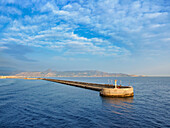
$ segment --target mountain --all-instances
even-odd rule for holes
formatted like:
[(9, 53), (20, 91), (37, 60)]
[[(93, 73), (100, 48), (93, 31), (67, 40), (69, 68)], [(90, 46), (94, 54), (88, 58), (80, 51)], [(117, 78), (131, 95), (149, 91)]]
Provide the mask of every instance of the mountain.
[(47, 71), (39, 72), (21, 72), (14, 75), (18, 76), (33, 77), (139, 77), (136, 75), (132, 75), (120, 73), (110, 73), (93, 70), (81, 71), (59, 71), (45, 70)]

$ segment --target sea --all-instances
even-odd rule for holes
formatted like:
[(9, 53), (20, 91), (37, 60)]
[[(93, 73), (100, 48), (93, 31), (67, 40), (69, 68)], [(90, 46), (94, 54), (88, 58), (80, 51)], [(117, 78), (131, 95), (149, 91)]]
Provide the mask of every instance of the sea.
[(0, 79), (0, 128), (25, 128), (29, 127), (40, 128), (166, 128), (170, 127), (170, 77), (119, 77), (115, 78), (107, 77), (93, 77), (87, 78), (76, 77), (72, 78), (53, 78), (58, 79), (79, 81), (97, 83), (111, 84), (116, 78), (123, 85), (133, 86), (134, 90), (134, 97), (126, 98), (111, 98), (101, 97), (98, 91), (95, 91), (71, 86), (48, 81), (40, 80), (9, 79)]

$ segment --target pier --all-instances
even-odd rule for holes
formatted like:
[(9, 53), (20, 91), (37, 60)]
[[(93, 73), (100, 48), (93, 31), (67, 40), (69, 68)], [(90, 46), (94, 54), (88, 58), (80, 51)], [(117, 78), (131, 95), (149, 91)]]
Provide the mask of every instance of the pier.
[(73, 81), (63, 80), (52, 79), (42, 78), (42, 80), (51, 81), (51, 82), (55, 82), (68, 85), (72, 86), (81, 87), (79, 88), (84, 88), (97, 91), (101, 91), (102, 89), (107, 87), (110, 88), (112, 87), (113, 89), (113, 85), (103, 84), (92, 83), (82, 82)]
[(115, 84), (114, 85), (112, 84), (101, 84), (95, 83), (81, 82), (77, 81), (61, 80), (56, 79), (42, 78), (36, 78), (20, 76), (19, 77), (17, 76), (0, 76), (1, 79), (19, 79), (36, 80), (43, 80), (59, 83), (68, 85), (78, 87), (92, 90), (99, 91), (101, 96), (112, 97), (130, 97), (134, 96), (133, 89), (133, 87), (129, 86), (125, 86), (117, 85), (117, 80), (115, 80)]
[(115, 85), (105, 84), (90, 83), (84, 82), (72, 81), (64, 80), (50, 79), (44, 78), (40, 78), (43, 80), (54, 82), (55, 82), (68, 85), (75, 86), (75, 87), (79, 87), (92, 90), (99, 91), (100, 91), (100, 95), (102, 96), (109, 97), (130, 97), (134, 96), (133, 89), (133, 87), (129, 86), (125, 86), (117, 85), (117, 80), (115, 80)]

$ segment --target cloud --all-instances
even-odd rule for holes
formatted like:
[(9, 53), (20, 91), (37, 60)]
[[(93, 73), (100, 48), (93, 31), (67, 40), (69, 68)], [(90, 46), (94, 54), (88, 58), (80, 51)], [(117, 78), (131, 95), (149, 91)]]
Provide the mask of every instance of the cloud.
[(13, 15), (21, 15), (22, 14), (21, 10), (18, 9), (14, 7), (8, 7), (0, 6), (0, 11), (2, 14)]
[(169, 14), (166, 12), (160, 13), (162, 12), (157, 12), (155, 13), (149, 13), (145, 14), (145, 17), (148, 18), (156, 18), (160, 16), (165, 16)]
[[(70, 26), (69, 24), (62, 24), (56, 25), (53, 27), (48, 27), (45, 29), (43, 28), (39, 25), (23, 25), (23, 23), (15, 20), (11, 25), (8, 32), (3, 35), (7, 38), (2, 38), (3, 43), (13, 43), (31, 46), (39, 47), (43, 47), (55, 49), (58, 51), (63, 51), (64, 49), (67, 55), (67, 53), (80, 54), (93, 54), (98, 55), (96, 54), (103, 55), (101, 54), (106, 55), (107, 49), (108, 51), (108, 46), (109, 42), (107, 40), (100, 38), (94, 37), (96, 38), (88, 38), (81, 36), (78, 35), (73, 32), (76, 27), (75, 25)], [(107, 55), (109, 54), (108, 52)]]
[(59, 9), (58, 8), (53, 6), (54, 2), (53, 4), (49, 2), (48, 2), (39, 10), (42, 12), (49, 12), (47, 11), (57, 12), (55, 11)]
[(71, 61), (89, 61), (89, 59), (85, 58), (76, 58), (64, 56), (56, 56), (52, 57), (53, 60), (60, 61), (68, 61), (66, 62)]
[[(120, 70), (118, 67), (122, 70), (127, 68), (131, 73), (135, 67), (140, 70), (141, 66), (150, 64), (151, 66), (157, 63), (163, 62), (169, 64), (170, 47), (169, 38), (170, 29), (169, 18), (170, 14), (169, 1), (159, 0), (160, 1), (151, 0), (147, 1), (141, 0), (103, 0), (105, 1), (97, 0), (85, 0), (87, 1), (79, 0), (30, 0), (24, 1), (20, 0), (0, 0), (0, 55), (5, 61), (1, 60), (1, 65), (17, 65), (15, 66), (26, 64), (30, 61), (33, 62), (32, 58), (38, 57), (39, 61), (44, 63), (36, 64), (38, 68), (40, 64), (45, 66), (52, 63), (56, 69), (57, 65), (55, 62), (60, 61), (62, 68), (63, 65), (68, 60), (76, 64), (83, 63), (81, 58), (85, 58), (89, 59), (89, 64), (85, 63), (85, 67), (89, 67), (89, 65), (93, 65), (92, 67), (111, 70)], [(48, 60), (50, 56), (49, 62), (44, 61), (45, 56)], [(33, 68), (32, 64), (27, 67)], [(50, 58), (57, 56), (54, 60)], [(127, 66), (131, 65), (131, 69)], [(123, 66), (128, 63), (129, 65)]]
[(0, 15), (0, 24), (4, 25), (5, 24), (11, 21), (11, 18), (10, 18), (6, 16)]
[(166, 25), (164, 24), (153, 24), (152, 23), (151, 28), (157, 28), (164, 27)]
[(15, 3), (16, 0), (1, 0), (1, 3), (8, 4), (8, 3), (11, 4)]
[(91, 41), (91, 40), (84, 37), (80, 37), (76, 34), (75, 34), (72, 32), (70, 36), (74, 38), (73, 39), (79, 40), (90, 41)]
[(8, 49), (8, 47), (2, 46), (0, 46), (0, 51), (5, 50), (3, 49)]
[(170, 38), (164, 38), (161, 40), (168, 42), (170, 42)]
[(33, 52), (32, 49), (31, 49), (28, 47), (24, 45), (11, 44), (7, 44), (3, 46), (6, 48), (2, 51), (10, 55), (19, 60), (33, 62), (35, 62), (35, 60), (29, 59), (26, 57), (26, 54)]
[[(8, 26), (5, 31), (1, 32), (2, 38), (1, 36), (0, 41), (4, 44), (8, 44), (15, 43), (19, 45), (24, 45), (37, 47), (41, 47), (51, 49), (65, 53), (82, 54), (108, 55), (115, 56), (124, 55), (126, 56), (131, 54), (133, 48), (137, 49), (146, 48), (155, 48), (150, 45), (158, 45), (158, 41), (155, 40), (164, 41), (168, 41), (168, 35), (164, 34), (165, 30), (168, 34), (169, 29), (164, 29), (169, 27), (168, 19), (169, 15), (169, 10), (164, 3), (157, 3), (153, 1), (122, 1), (116, 0), (94, 1), (77, 2), (75, 1), (70, 2), (62, 1), (64, 2), (54, 1), (34, 1), (22, 3), (24, 2), (11, 1), (0, 1), (5, 4), (10, 3), (16, 5), (20, 5), (21, 8), (27, 8), (26, 5), (31, 8), (31, 12), (29, 12), (29, 15), (24, 15), (25, 11), (15, 7), (9, 7), (14, 10), (12, 12), (8, 11), (5, 13), (12, 14), (22, 15), (19, 19), (12, 20), (4, 15), (2, 15), (0, 19), (3, 19), (0, 23), (4, 24), (10, 22)], [(89, 29), (89, 33), (82, 33), (81, 28)], [(159, 35), (159, 40), (157, 36), (157, 35)]]

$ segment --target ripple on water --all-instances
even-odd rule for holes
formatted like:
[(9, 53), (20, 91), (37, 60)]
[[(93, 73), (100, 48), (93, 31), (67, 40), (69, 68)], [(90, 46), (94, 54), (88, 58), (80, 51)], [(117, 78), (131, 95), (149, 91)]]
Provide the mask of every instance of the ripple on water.
[[(102, 127), (100, 128), (107, 127), (169, 127), (170, 117), (170, 113), (169, 109), (170, 103), (169, 96), (170, 84), (170, 79), (168, 78), (118, 78), (126, 84), (130, 82), (133, 86), (135, 91), (135, 96), (131, 98), (106, 98), (100, 97), (98, 92), (64, 85), (45, 81), (16, 80), (12, 79), (8, 81), (9, 80), (4, 80), (0, 84), (0, 127), (4, 126), (9, 127)], [(105, 83), (109, 78), (96, 78), (97, 83)], [(91, 82), (89, 81), (95, 82), (95, 78), (81, 78), (80, 80), (86, 81)], [(79, 81), (78, 78), (74, 78), (75, 80)]]

